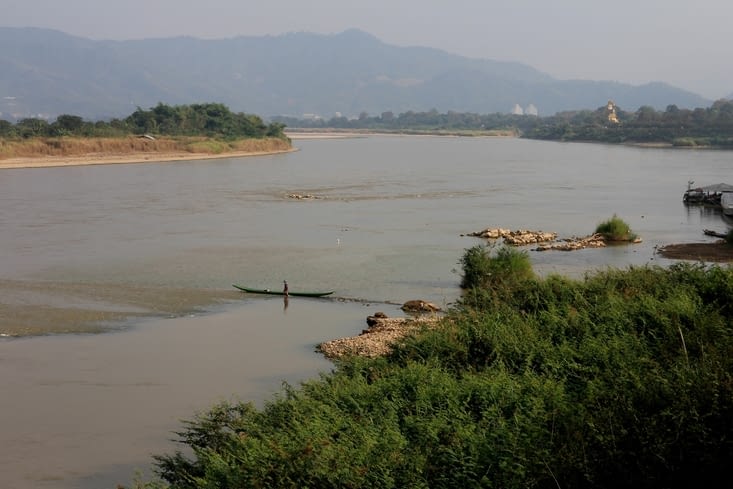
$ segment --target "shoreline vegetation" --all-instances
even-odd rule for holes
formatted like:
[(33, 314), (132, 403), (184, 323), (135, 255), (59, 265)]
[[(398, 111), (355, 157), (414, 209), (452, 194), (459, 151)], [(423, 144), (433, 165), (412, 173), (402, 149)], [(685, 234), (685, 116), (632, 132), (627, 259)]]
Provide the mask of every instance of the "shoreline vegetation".
[(0, 169), (202, 159), (261, 155), (293, 151), (292, 139), (359, 137), (371, 135), (471, 137), (514, 137), (563, 141), (614, 143), (650, 147), (733, 149), (733, 101), (718, 100), (708, 108), (682, 109), (670, 104), (663, 113), (645, 105), (634, 112), (626, 112), (611, 101), (595, 110), (568, 111), (546, 117), (524, 114), (479, 114), (450, 112), (442, 114), (436, 111), (400, 113), (384, 112), (376, 117), (362, 112), (358, 118), (334, 117), (329, 120), (276, 117), (268, 125), (257, 115), (231, 112), (224, 104), (212, 103), (172, 106), (160, 103), (149, 110), (139, 108), (125, 119), (91, 122), (74, 115), (61, 115), (53, 122), (35, 118), (22, 119), (14, 124), (0, 119)]
[(410, 111), (398, 114), (389, 111), (373, 116), (362, 112), (358, 118), (334, 117), (330, 119), (315, 118), (305, 119), (281, 116), (272, 119), (295, 131), (361, 131), (392, 134), (421, 134), (475, 136), (511, 136), (532, 139), (559, 141), (592, 142), (650, 147), (700, 148), (733, 149), (733, 101), (722, 99), (705, 108), (688, 109), (669, 104), (663, 112), (648, 106), (643, 106), (634, 111), (625, 110), (612, 101), (594, 110), (570, 110), (547, 116), (528, 114), (483, 114), (454, 112), (440, 113), (436, 110), (421, 112)]
[(59, 115), (54, 122), (36, 118), (21, 119), (15, 124), (0, 119), (0, 168), (10, 168), (166, 161), (231, 157), (270, 154), (293, 150), (291, 140), (283, 133), (284, 125), (276, 122), (266, 123), (257, 115), (231, 112), (224, 104), (212, 103), (172, 106), (160, 103), (149, 110), (138, 109), (126, 118), (92, 122), (73, 115)]
[(216, 487), (432, 487), (581, 488), (636, 487), (644, 489), (702, 486), (723, 487), (733, 450), (731, 413), (733, 409), (732, 269), (682, 263), (667, 268), (650, 266), (601, 271), (576, 281), (559, 276), (536, 277), (526, 253), (514, 248), (475, 246), (461, 258), (463, 297), (442, 318), (424, 323), (382, 321), (374, 324), (391, 332), (393, 340), (381, 353), (365, 354), (359, 345), (334, 358), (335, 369), (297, 387), (284, 385), (281, 393), (259, 408), (244, 402), (222, 402), (184, 422), (177, 436), (185, 451), (153, 456), (158, 480), (134, 482), (134, 489)]

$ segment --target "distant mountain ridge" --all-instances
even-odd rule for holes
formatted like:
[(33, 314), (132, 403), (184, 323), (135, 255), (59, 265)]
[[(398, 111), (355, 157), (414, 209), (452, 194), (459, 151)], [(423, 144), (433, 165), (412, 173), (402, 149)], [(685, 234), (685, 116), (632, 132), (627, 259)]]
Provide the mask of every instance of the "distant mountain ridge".
[(364, 32), (354, 29), (331, 35), (305, 33), (209, 40), (184, 37), (123, 41), (99, 41), (86, 39), (43, 28), (0, 28), (0, 118), (41, 117), (54, 118), (61, 114), (73, 114), (94, 120), (127, 116), (138, 107), (149, 108), (161, 102), (171, 105), (221, 101), (236, 112), (254, 113), (262, 116), (315, 114), (328, 118), (339, 112), (345, 116), (430, 110), (484, 113), (509, 113), (515, 105), (537, 107), (542, 116), (565, 110), (594, 109), (611, 100), (628, 111), (647, 104), (660, 111), (673, 104), (681, 108), (708, 107), (712, 101), (693, 93), (659, 82), (639, 86), (607, 81), (559, 80), (521, 63), (466, 58), (433, 48), (391, 46)]

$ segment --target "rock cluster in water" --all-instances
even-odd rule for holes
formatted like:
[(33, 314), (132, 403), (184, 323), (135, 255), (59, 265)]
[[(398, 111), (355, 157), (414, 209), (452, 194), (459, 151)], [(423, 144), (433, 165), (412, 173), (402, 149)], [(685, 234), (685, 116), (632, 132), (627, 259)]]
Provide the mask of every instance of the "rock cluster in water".
[(416, 313), (431, 312), (436, 312), (441, 311), (441, 308), (436, 305), (432, 303), (421, 300), (411, 300), (404, 303), (401, 307), (402, 310), (406, 312)]
[(291, 193), (287, 195), (287, 198), (291, 199), (300, 200), (315, 200), (322, 199), (323, 197), (311, 194), (299, 194)]
[[(524, 230), (514, 230), (499, 228), (488, 228), (481, 231), (470, 233), (467, 235), (488, 239), (502, 239), (505, 244), (516, 246), (524, 246), (539, 243), (541, 244), (532, 251), (544, 251), (551, 250), (570, 251), (588, 248), (597, 248), (607, 246), (608, 239), (604, 235), (597, 233), (583, 237), (576, 237), (557, 239), (557, 233), (551, 232)], [(639, 237), (630, 242), (635, 243), (642, 242)]]
[(519, 246), (537, 243), (553, 241), (557, 238), (557, 233), (539, 231), (523, 230), (514, 230), (499, 228), (488, 228), (481, 231), (470, 233), (467, 235), (489, 239), (498, 239), (502, 238), (506, 244)]
[(605, 237), (599, 234), (595, 234), (584, 237), (565, 238), (559, 242), (541, 245), (533, 250), (538, 251), (557, 250), (564, 251), (570, 251), (588, 248), (597, 248), (606, 246), (606, 241)]

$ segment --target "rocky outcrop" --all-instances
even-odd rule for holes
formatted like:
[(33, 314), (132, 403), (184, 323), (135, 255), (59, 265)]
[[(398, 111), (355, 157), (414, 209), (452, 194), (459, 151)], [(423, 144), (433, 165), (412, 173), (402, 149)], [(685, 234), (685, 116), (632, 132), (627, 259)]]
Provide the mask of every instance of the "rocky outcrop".
[(318, 345), (318, 350), (328, 358), (333, 359), (356, 355), (368, 357), (375, 357), (385, 355), (391, 352), (393, 346), (411, 333), (423, 327), (434, 327), (440, 319), (437, 315), (425, 316), (418, 318), (389, 318), (383, 313), (379, 312), (367, 317), (368, 328), (364, 330), (357, 336), (331, 340)]
[(543, 242), (554, 241), (557, 237), (557, 233), (540, 231), (522, 230), (514, 230), (499, 228), (488, 228), (484, 230), (467, 234), (470, 236), (479, 237), (487, 239), (498, 239), (502, 238), (506, 244), (520, 246)]
[(538, 251), (557, 250), (564, 251), (570, 251), (588, 248), (598, 248), (606, 246), (606, 241), (603, 235), (599, 234), (594, 234), (583, 238), (576, 237), (563, 239), (561, 242), (546, 244), (541, 245), (533, 250)]
[(432, 303), (421, 300), (411, 300), (404, 303), (401, 307), (402, 311), (413, 313), (425, 313), (436, 312), (441, 311), (441, 308), (436, 305)]
[[(542, 251), (553, 250), (570, 251), (588, 248), (598, 248), (607, 246), (609, 240), (603, 235), (598, 233), (584, 237), (576, 237), (557, 239), (557, 233), (539, 231), (519, 230), (511, 231), (513, 230), (498, 228), (488, 228), (484, 230), (468, 234), (468, 235), (487, 239), (498, 239), (503, 238), (504, 243), (508, 245), (519, 246), (524, 246), (532, 244), (541, 243), (538, 247), (534, 248), (533, 251)], [(641, 238), (636, 238), (630, 243), (637, 243), (641, 242)]]
[(292, 193), (287, 195), (287, 198), (291, 199), (300, 200), (318, 200), (324, 198), (319, 196), (311, 194), (298, 194)]

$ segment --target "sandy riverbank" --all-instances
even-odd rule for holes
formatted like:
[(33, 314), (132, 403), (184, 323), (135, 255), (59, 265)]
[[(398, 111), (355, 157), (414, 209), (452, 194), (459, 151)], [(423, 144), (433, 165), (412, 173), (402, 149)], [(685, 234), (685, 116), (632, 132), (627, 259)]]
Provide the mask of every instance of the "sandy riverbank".
[(117, 154), (88, 154), (64, 156), (47, 156), (0, 159), (0, 169), (57, 167), (64, 166), (98, 165), (111, 164), (126, 164), (152, 162), (174, 162), (179, 161), (245, 157), (278, 154), (297, 151), (297, 147), (285, 150), (269, 151), (236, 151), (213, 154), (209, 153), (174, 152), (140, 152)]
[(354, 129), (350, 130), (330, 129), (332, 130), (320, 129), (293, 129), (284, 133), (292, 140), (311, 139), (330, 139), (359, 138), (372, 136), (389, 137), (485, 137), (492, 138), (509, 137), (514, 138), (518, 135), (511, 131), (445, 131), (441, 130), (427, 131), (413, 130), (393, 131), (365, 130)]
[(315, 131), (286, 131), (286, 135), (292, 140), (319, 139), (335, 139), (354, 138), (365, 137), (371, 135), (376, 135), (372, 133), (360, 132)]

